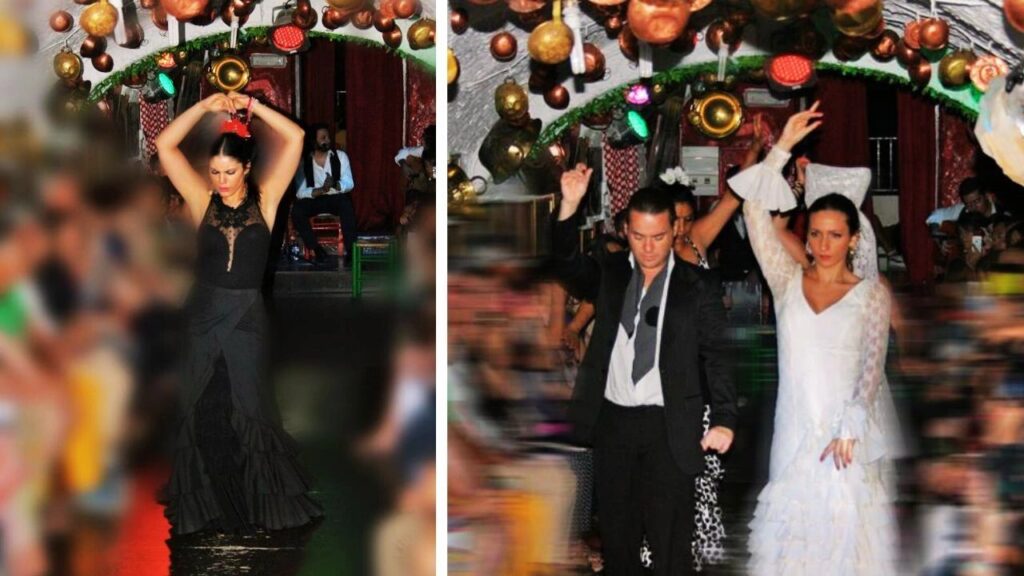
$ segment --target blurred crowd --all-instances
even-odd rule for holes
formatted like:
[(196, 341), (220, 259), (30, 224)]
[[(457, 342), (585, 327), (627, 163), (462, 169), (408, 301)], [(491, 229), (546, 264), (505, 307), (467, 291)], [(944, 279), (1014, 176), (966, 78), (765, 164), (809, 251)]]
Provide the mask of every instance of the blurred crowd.
[[(0, 563), (11, 576), (89, 572), (88, 566), (100, 567), (117, 534), (110, 526), (127, 504), (126, 469), (160, 442), (164, 427), (173, 417), (173, 362), (175, 357), (177, 316), (175, 311), (184, 296), (190, 267), (190, 233), (181, 204), (161, 177), (142, 165), (108, 164), (108, 170), (94, 170), (103, 142), (89, 152), (48, 151), (46, 157), (18, 158), (7, 156), (0, 170), (0, 447)], [(64, 548), (59, 566), (47, 552), (56, 545)], [(82, 525), (94, 527), (89, 538), (80, 538)]]

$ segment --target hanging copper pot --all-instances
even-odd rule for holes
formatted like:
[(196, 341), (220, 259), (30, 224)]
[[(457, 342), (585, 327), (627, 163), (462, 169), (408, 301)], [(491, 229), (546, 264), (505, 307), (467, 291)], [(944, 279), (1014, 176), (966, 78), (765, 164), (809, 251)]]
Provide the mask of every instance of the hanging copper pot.
[(494, 35), (490, 41), (490, 52), (495, 59), (502, 62), (508, 61), (514, 58), (517, 52), (517, 41), (514, 35), (506, 31), (502, 31)]
[(309, 0), (298, 0), (292, 19), (294, 25), (305, 30), (310, 30), (316, 26), (319, 18), (317, 11), (312, 6)]
[(675, 41), (674, 41), (669, 45), (669, 49), (676, 54), (687, 55), (693, 52), (697, 44), (697, 31), (691, 28), (686, 28)]
[(426, 49), (435, 45), (436, 24), (434, 20), (429, 18), (425, 18), (417, 21), (408, 29), (407, 36), (410, 47), (417, 50)]
[(209, 0), (161, 0), (161, 5), (168, 15), (174, 16), (178, 20), (183, 22), (188, 21), (205, 14), (209, 6)]
[(536, 63), (533, 60), (530, 65), (531, 71), (528, 81), (528, 87), (531, 92), (538, 93), (543, 93), (550, 89), (556, 83), (557, 75), (555, 67)]
[(400, 19), (406, 19), (410, 18), (418, 12), (420, 7), (418, 0), (395, 0), (394, 7), (395, 16)]
[(168, 31), (169, 24), (168, 23), (168, 16), (161, 6), (157, 5), (150, 13), (151, 20), (156, 27), (162, 31)]
[(840, 32), (848, 36), (868, 36), (875, 32), (883, 21), (883, 8), (881, 0), (852, 0), (843, 5), (841, 9), (833, 10), (831, 17), (833, 23)]
[(365, 4), (365, 0), (326, 0), (328, 5), (334, 8), (344, 11), (350, 11), (362, 8)]
[(527, 14), (543, 10), (546, 6), (546, 2), (543, 0), (508, 0), (508, 6), (511, 11), (520, 14)]
[(561, 0), (554, 0), (552, 20), (539, 25), (530, 35), (528, 41), (528, 51), (532, 59), (545, 64), (557, 64), (563, 62), (569, 58), (573, 44), (573, 34), (570, 28), (562, 21), (561, 12)]
[(672, 42), (681, 34), (689, 19), (690, 13), (690, 5), (688, 0), (630, 0), (627, 10), (627, 19), (633, 32), (638, 39), (656, 45), (663, 45)]
[(898, 42), (896, 50), (896, 58), (899, 63), (905, 67), (909, 68), (917, 63), (922, 58), (919, 51), (914, 49), (907, 45), (905, 36)]
[(52, 30), (59, 33), (63, 33), (69, 31), (74, 25), (74, 17), (66, 11), (60, 10), (52, 14), (49, 20), (49, 24)]
[(639, 50), (638, 40), (632, 31), (630, 25), (624, 25), (618, 37), (618, 42), (620, 50), (626, 58), (634, 62), (638, 60)]
[(918, 86), (924, 86), (929, 83), (931, 76), (931, 63), (922, 57), (917, 63), (912, 66), (908, 67), (908, 74), (911, 81)]
[(583, 47), (585, 70), (583, 76), (585, 81), (593, 82), (603, 80), (605, 73), (605, 57), (602, 51), (594, 43), (585, 43)]
[(903, 39), (904, 43), (913, 50), (918, 50), (921, 48), (920, 41), (920, 32), (922, 21), (918, 20), (910, 21), (905, 25)]
[(710, 24), (706, 32), (705, 38), (706, 46), (716, 55), (723, 44), (728, 45), (730, 54), (738, 49), (741, 39), (735, 27), (729, 22), (725, 20), (716, 20)]
[(944, 56), (941, 60), (939, 66), (939, 78), (944, 87), (951, 88), (959, 88), (967, 85), (970, 81), (970, 75), (971, 67), (978, 58), (971, 50), (956, 50)]
[(81, 76), (83, 67), (83, 63), (80, 57), (69, 50), (65, 48), (54, 57), (53, 67), (57, 76), (64, 80), (74, 80)]
[(462, 34), (468, 29), (469, 23), (468, 15), (464, 9), (457, 8), (450, 11), (449, 20), (452, 31), (458, 34)]
[(383, 32), (389, 31), (395, 27), (395, 20), (393, 15), (389, 15), (384, 9), (382, 4), (382, 8), (376, 11), (373, 16), (373, 25), (378, 31)]
[(348, 18), (343, 11), (333, 7), (325, 6), (322, 15), (321, 20), (325, 28), (329, 30), (335, 30), (343, 25), (347, 24)]
[(368, 9), (364, 9), (355, 13), (351, 19), (354, 26), (358, 29), (364, 30), (373, 26), (374, 16), (374, 12)]
[(226, 2), (222, 8), (221, 17), (225, 25), (231, 26), (233, 22), (237, 19), (239, 26), (244, 26), (247, 22), (252, 12), (251, 8), (243, 13), (238, 10), (234, 2)]
[(382, 37), (385, 44), (390, 47), (396, 49), (401, 46), (404, 36), (402, 30), (396, 26), (392, 28), (392, 29), (382, 33)]
[(105, 37), (101, 37), (87, 36), (80, 47), (79, 53), (85, 58), (93, 58), (107, 51), (107, 42)]
[(876, 39), (871, 51), (874, 58), (882, 62), (887, 62), (895, 58), (898, 44), (900, 40), (898, 34), (891, 30), (886, 30), (880, 37)]
[(690, 123), (708, 138), (719, 139), (726, 138), (738, 130), (743, 121), (743, 110), (739, 100), (732, 94), (720, 91), (711, 91), (693, 100), (687, 116)]
[(495, 91), (494, 97), (495, 109), (499, 117), (514, 124), (529, 118), (529, 99), (525, 90), (511, 77), (506, 79)]
[(248, 85), (251, 73), (249, 63), (237, 55), (229, 54), (213, 61), (207, 66), (206, 76), (208, 82), (222, 92), (239, 92)]
[(818, 7), (818, 0), (750, 0), (756, 12), (765, 18), (778, 21), (787, 21), (810, 14)]
[(99, 72), (104, 73), (108, 73), (112, 71), (114, 67), (114, 61), (112, 57), (109, 53), (101, 53), (92, 58), (91, 61), (94, 68)]
[(564, 86), (559, 84), (554, 86), (544, 93), (544, 97), (545, 103), (553, 109), (561, 110), (566, 108), (570, 101), (570, 96), (569, 92)]
[(610, 37), (614, 37), (621, 32), (624, 26), (624, 22), (621, 16), (617, 15), (614, 15), (607, 18), (604, 25), (607, 33)]
[(946, 48), (949, 38), (949, 26), (944, 20), (937, 18), (928, 18), (922, 22), (919, 34), (920, 38), (920, 45), (922, 49), (934, 51), (940, 51)]
[(125, 41), (119, 44), (121, 47), (131, 49), (137, 49), (143, 44), (145, 37), (144, 30), (141, 25), (136, 19), (127, 24), (125, 28)]
[(140, 8), (147, 10), (151, 10), (155, 8), (158, 4), (160, 0), (139, 0), (139, 4)]
[(100, 0), (95, 4), (91, 5), (82, 12), (79, 19), (81, 28), (85, 30), (89, 35), (103, 37), (110, 35), (114, 32), (116, 25), (119, 20), (119, 11), (111, 5), (108, 0)]

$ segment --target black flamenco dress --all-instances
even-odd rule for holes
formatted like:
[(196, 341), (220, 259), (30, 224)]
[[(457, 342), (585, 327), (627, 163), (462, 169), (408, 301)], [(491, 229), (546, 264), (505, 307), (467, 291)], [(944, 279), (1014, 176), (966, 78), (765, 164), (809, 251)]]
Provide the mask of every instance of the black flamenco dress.
[(251, 193), (236, 209), (226, 205), (214, 193), (198, 232), (197, 281), (187, 304), (188, 328), (182, 390), (180, 396), (182, 422), (175, 438), (171, 478), (161, 497), (173, 536), (208, 530), (223, 532), (248, 532), (258, 528), (272, 530), (302, 526), (323, 515), (321, 507), (307, 495), (311, 481), (296, 460), (293, 441), (282, 428), (265, 367), (267, 320), (260, 291), (271, 234)]

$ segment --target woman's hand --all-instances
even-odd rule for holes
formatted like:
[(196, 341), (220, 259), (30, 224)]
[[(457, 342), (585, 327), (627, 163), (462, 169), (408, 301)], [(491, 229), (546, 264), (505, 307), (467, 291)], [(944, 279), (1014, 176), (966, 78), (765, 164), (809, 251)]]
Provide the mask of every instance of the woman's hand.
[(216, 93), (201, 101), (200, 104), (204, 111), (208, 113), (218, 113), (222, 112), (230, 114), (234, 112), (235, 108), (231, 99), (226, 95), (222, 93)]
[(853, 457), (853, 450), (856, 439), (842, 439), (836, 438), (831, 441), (820, 456), (819, 461), (824, 461), (827, 456), (831, 453), (837, 470), (843, 469), (847, 467), (852, 463)]
[(244, 110), (248, 109), (250, 102), (254, 100), (251, 96), (235, 92), (231, 92), (226, 95), (230, 100), (233, 106), (233, 110), (236, 111)]
[(776, 145), (777, 146), (788, 152), (808, 135), (820, 126), (822, 122), (820, 119), (824, 114), (817, 111), (821, 101), (815, 101), (815, 103), (807, 110), (792, 115), (788, 120)]

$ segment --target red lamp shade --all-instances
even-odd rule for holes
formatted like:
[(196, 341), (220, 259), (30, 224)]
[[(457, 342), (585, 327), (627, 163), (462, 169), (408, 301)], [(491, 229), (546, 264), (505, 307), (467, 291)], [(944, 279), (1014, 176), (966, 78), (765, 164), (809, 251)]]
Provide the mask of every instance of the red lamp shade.
[(766, 64), (765, 69), (766, 77), (772, 90), (785, 93), (800, 90), (814, 85), (816, 81), (816, 74), (813, 61), (806, 56), (798, 54), (782, 54), (770, 58)]
[(293, 24), (287, 24), (275, 27), (271, 33), (271, 42), (276, 49), (284, 53), (289, 54), (295, 53), (301, 51), (307, 44), (307, 34), (305, 30)]

